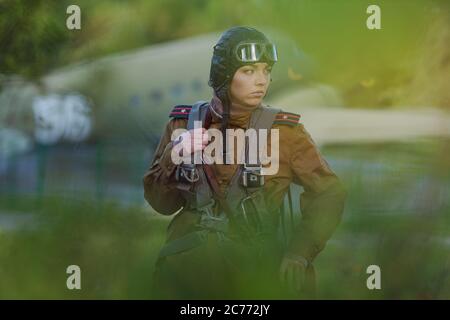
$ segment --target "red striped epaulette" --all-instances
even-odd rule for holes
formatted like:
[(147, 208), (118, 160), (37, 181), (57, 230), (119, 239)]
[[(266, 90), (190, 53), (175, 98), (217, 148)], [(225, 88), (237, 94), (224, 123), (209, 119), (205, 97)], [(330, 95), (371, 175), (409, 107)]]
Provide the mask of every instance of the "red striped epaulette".
[(188, 117), (192, 107), (192, 105), (176, 105), (172, 110), (169, 116), (170, 117), (184, 119), (188, 119)]
[(294, 126), (296, 126), (299, 122), (301, 115), (293, 113), (287, 112), (282, 112), (284, 111), (277, 113), (276, 118), (275, 116), (274, 124), (284, 124)]

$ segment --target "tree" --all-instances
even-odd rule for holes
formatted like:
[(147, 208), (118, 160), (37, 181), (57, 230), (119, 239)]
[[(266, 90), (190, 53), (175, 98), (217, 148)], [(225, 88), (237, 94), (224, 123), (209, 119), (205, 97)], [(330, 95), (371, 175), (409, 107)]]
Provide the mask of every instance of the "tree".
[(6, 0), (0, 2), (0, 72), (6, 75), (18, 74), (28, 79), (33, 80), (38, 78), (49, 69), (57, 65), (61, 51), (68, 42), (71, 36), (66, 27), (65, 2), (54, 0), (36, 0), (32, 1), (20, 0)]

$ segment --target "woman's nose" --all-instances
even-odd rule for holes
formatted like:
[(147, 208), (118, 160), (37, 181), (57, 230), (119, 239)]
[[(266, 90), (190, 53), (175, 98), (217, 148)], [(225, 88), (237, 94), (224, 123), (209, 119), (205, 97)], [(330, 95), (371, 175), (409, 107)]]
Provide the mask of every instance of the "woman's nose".
[(256, 73), (256, 84), (259, 85), (266, 85), (268, 81), (268, 78), (266, 74), (262, 71)]

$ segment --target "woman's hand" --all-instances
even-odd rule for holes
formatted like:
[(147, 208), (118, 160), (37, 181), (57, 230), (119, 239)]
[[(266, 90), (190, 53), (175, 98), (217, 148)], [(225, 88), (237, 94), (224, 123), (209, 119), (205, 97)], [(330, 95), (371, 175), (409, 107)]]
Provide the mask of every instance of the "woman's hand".
[(175, 140), (174, 145), (181, 143), (182, 145), (182, 151), (184, 156), (189, 155), (198, 151), (201, 151), (208, 145), (209, 139), (207, 131), (205, 128), (196, 128), (185, 132), (182, 134)]

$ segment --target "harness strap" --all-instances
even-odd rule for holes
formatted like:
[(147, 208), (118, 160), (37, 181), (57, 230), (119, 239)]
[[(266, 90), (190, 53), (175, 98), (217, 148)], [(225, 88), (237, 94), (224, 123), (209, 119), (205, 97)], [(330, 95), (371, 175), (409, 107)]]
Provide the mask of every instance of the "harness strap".
[[(196, 168), (198, 173), (199, 177), (197, 184), (199, 186), (196, 190), (194, 198), (194, 208), (199, 209), (204, 209), (208, 210), (211, 209), (211, 200), (213, 197), (212, 193), (205, 183), (207, 181), (204, 170), (199, 170), (199, 165), (192, 164), (184, 165), (189, 167)], [(199, 101), (193, 105), (191, 111), (189, 115), (187, 127), (188, 130), (194, 129), (194, 121), (201, 121), (202, 124), (204, 124), (207, 114), (208, 108), (203, 107), (209, 103), (205, 101)], [(189, 205), (193, 205), (192, 201)]]
[(294, 225), (295, 227), (294, 221), (294, 217), (292, 201), (292, 195), (291, 188), (289, 185), (288, 194), (289, 207), (290, 215), (290, 222), (292, 230), (290, 231), (294, 232)]
[[(222, 208), (228, 216), (232, 215), (232, 212), (221, 191), (211, 165), (203, 164), (199, 167), (204, 170), (199, 170), (199, 183), (196, 189), (196, 209), (208, 206), (211, 202), (212, 197), (217, 200)], [(204, 107), (209, 103), (205, 101), (199, 101), (193, 105), (188, 121), (187, 128), (189, 130), (194, 128), (194, 121), (201, 121), (205, 129), (209, 128), (211, 120), (211, 116), (209, 108)], [(209, 184), (210, 188), (207, 188)]]
[[(199, 179), (194, 183), (188, 193), (191, 200), (188, 203), (191, 208), (207, 214), (202, 214), (201, 222), (206, 223), (209, 218), (213, 224), (220, 223), (220, 218), (214, 215), (212, 209), (215, 204), (215, 201), (219, 203), (221, 209), (229, 221), (233, 220), (235, 214), (248, 209), (250, 204), (252, 211), (267, 211), (263, 208), (264, 204), (260, 196), (261, 187), (251, 188), (241, 186), (240, 180), (243, 170), (243, 165), (239, 166), (231, 180), (227, 189), (224, 194), (218, 185), (212, 165), (208, 165), (204, 163), (200, 165), (184, 165), (196, 169)], [(256, 130), (263, 129), (270, 130), (275, 119), (280, 110), (278, 109), (261, 106), (252, 112), (248, 127)], [(200, 121), (205, 129), (209, 127), (211, 119), (210, 110), (206, 101), (199, 101), (192, 106), (189, 116), (187, 126), (188, 130), (194, 129), (194, 121)], [(246, 141), (244, 153), (248, 152), (248, 141)], [(247, 156), (244, 160), (246, 164), (250, 161)], [(257, 160), (259, 165), (260, 160), (258, 155)], [(215, 229), (223, 229), (221, 226)], [(246, 211), (243, 216), (247, 216)], [(260, 218), (252, 216), (251, 218)], [(221, 215), (222, 219), (225, 216)]]
[(287, 196), (289, 212), (289, 220), (291, 228), (290, 230), (287, 230), (286, 225), (286, 207), (285, 200), (283, 200), (280, 210), (280, 220), (284, 246), (287, 247), (289, 240), (289, 235), (293, 233), (295, 224), (294, 223), (294, 215), (292, 201), (292, 191), (290, 186), (289, 185)]
[[(239, 178), (241, 175), (243, 170), (243, 166), (239, 166), (235, 176), (233, 178), (230, 183), (227, 194), (227, 198), (232, 208), (241, 208), (241, 200), (251, 195), (256, 192), (260, 191), (261, 188), (243, 188), (240, 184)], [(274, 121), (275, 121), (276, 116), (280, 111), (280, 109), (262, 106), (253, 111), (249, 123), (248, 128), (252, 128), (257, 131), (260, 129), (265, 129), (270, 130)], [(249, 161), (248, 152), (248, 141), (246, 141), (245, 146), (245, 162), (247, 166)], [(257, 160), (257, 164), (260, 165), (260, 160), (258, 155)]]

